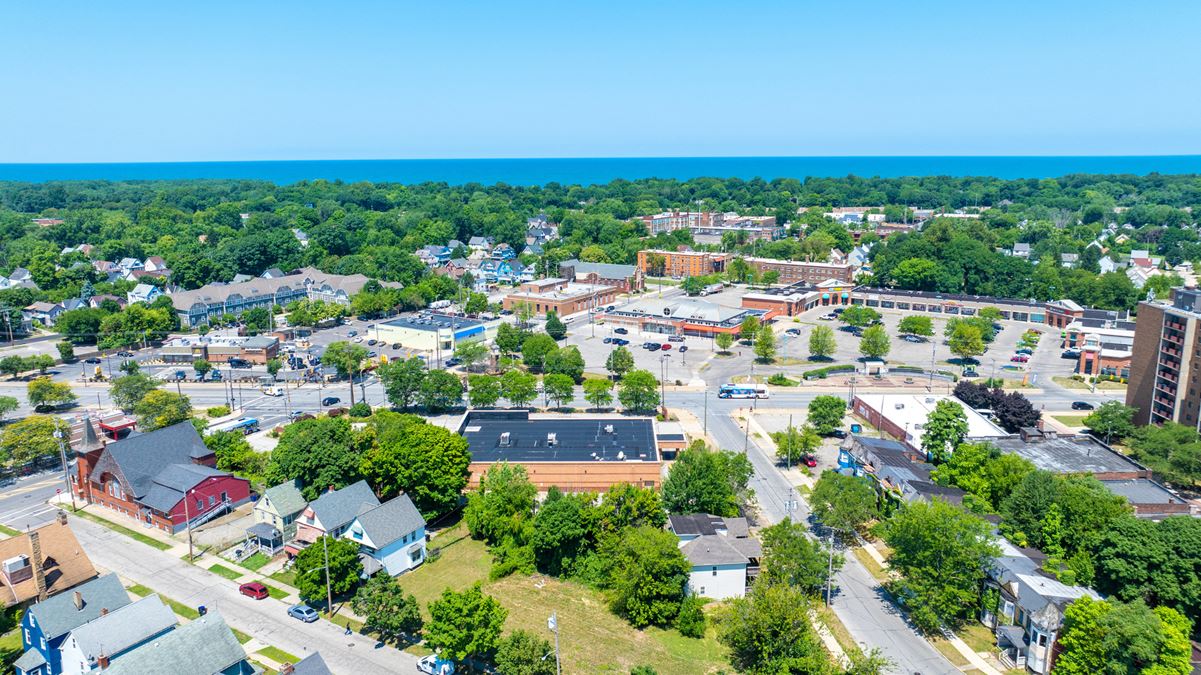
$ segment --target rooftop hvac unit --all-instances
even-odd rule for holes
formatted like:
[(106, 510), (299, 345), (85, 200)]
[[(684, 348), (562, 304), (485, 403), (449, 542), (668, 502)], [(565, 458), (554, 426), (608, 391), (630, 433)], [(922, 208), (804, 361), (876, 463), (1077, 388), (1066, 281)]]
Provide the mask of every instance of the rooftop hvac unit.
[(10, 577), (15, 573), (29, 566), (30, 562), (28, 556), (22, 554), (15, 557), (4, 560), (2, 564), (2, 568), (5, 575)]
[(925, 399), (925, 403), (930, 404), (931, 404), (935, 403), (935, 399), (932, 397), (926, 397)]
[(510, 432), (502, 432), (500, 436), (499, 442), (499, 446), (506, 447), (510, 445)]
[(904, 409), (905, 406), (904, 403), (899, 403), (899, 402), (894, 404), (895, 409), (899, 410)]
[(547, 432), (547, 442), (548, 446), (553, 446), (557, 445), (557, 432)]

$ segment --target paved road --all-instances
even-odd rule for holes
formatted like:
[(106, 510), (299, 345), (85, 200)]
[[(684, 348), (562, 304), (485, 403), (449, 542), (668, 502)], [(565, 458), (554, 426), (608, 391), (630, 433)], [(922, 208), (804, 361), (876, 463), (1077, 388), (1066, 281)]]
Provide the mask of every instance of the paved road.
[(302, 658), (313, 651), (320, 651), (333, 672), (351, 674), (387, 674), (415, 671), (416, 657), (389, 646), (377, 646), (373, 640), (357, 634), (345, 635), (342, 629), (325, 620), (304, 624), (286, 616), (286, 603), (272, 599), (254, 600), (241, 595), (233, 583), (196, 566), (190, 565), (169, 554), (130, 540), (125, 536), (86, 520), (73, 518), (71, 527), (95, 564), (192, 607), (201, 605), (219, 611), (228, 624), (268, 644)]

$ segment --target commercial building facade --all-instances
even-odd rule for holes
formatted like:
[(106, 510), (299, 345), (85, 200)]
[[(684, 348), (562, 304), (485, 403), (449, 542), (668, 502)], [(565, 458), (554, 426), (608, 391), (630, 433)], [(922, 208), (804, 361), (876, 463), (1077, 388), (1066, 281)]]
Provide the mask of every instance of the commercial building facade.
[(477, 342), (494, 338), (500, 321), (486, 321), (430, 312), (421, 312), (402, 316), (375, 324), (368, 336), (388, 344), (397, 345), (406, 351), (450, 355), (458, 345), (470, 342)]
[(814, 284), (831, 279), (844, 282), (852, 282), (854, 274), (854, 267), (848, 263), (831, 263), (804, 261), (783, 260), (768, 258), (747, 257), (744, 261), (761, 275), (770, 271), (778, 272), (780, 283), (790, 284), (796, 282), (804, 282)]
[(637, 266), (645, 274), (651, 276), (662, 276), (676, 278), (684, 278), (710, 275), (724, 272), (727, 255), (723, 253), (715, 253), (703, 251), (672, 251), (651, 249), (639, 251), (637, 257)]
[(576, 283), (563, 278), (550, 278), (523, 283), (516, 291), (505, 296), (502, 303), (506, 310), (514, 311), (524, 306), (529, 308), (535, 315), (544, 316), (552, 311), (562, 317), (584, 311), (598, 309), (605, 305), (614, 302), (619, 291), (618, 287), (604, 284)]
[(468, 441), (471, 456), (469, 486), (478, 487), (481, 477), (493, 465), (501, 461), (524, 466), (531, 480), (542, 492), (554, 486), (566, 492), (602, 492), (621, 482), (646, 487), (658, 487), (661, 480), (661, 459), (657, 443), (653, 419), (616, 416), (581, 416), (533, 415), (527, 410), (473, 410), (465, 414), (457, 431)]
[(1139, 304), (1130, 368), (1130, 376), (1125, 403), (1137, 409), (1133, 420), (1139, 424), (1160, 424), (1170, 421), (1196, 427), (1201, 413), (1201, 385), (1197, 382), (1201, 373), (1201, 297), (1201, 292), (1195, 289), (1174, 288), (1171, 302), (1143, 302)]
[(775, 311), (751, 308), (731, 308), (694, 298), (674, 298), (669, 300), (647, 299), (606, 312), (603, 317), (608, 324), (632, 328), (641, 331), (669, 335), (685, 335), (703, 337), (714, 337), (719, 333), (735, 334), (739, 332), (742, 322), (752, 316), (762, 321), (770, 320), (777, 315)]
[(590, 263), (572, 259), (560, 263), (559, 270), (559, 276), (565, 279), (576, 283), (608, 286), (613, 288), (620, 293), (641, 292), (645, 287), (643, 271), (637, 265), (628, 265), (605, 263)]

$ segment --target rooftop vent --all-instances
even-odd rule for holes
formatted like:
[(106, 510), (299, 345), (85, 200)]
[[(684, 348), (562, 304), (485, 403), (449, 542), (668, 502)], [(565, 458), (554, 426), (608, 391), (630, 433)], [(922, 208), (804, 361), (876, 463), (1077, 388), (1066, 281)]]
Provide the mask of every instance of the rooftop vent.
[(895, 409), (899, 410), (904, 409), (905, 405), (904, 403), (899, 403), (899, 402), (894, 404)]
[(935, 403), (935, 399), (932, 397), (926, 397), (925, 399), (925, 403), (930, 404), (931, 404)]
[(557, 432), (547, 432), (547, 446), (553, 446), (557, 445)]
[(499, 445), (502, 447), (508, 447), (511, 442), (511, 437), (510, 432), (502, 432), (499, 439)]
[(610, 434), (614, 434), (614, 426), (611, 424), (605, 424), (604, 429), (605, 433)]

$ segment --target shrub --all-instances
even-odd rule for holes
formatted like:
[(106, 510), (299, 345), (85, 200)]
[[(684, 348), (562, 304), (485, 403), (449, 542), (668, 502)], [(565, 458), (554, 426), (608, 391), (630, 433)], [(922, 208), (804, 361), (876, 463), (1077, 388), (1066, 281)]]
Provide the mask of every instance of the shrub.
[(855, 366), (851, 364), (842, 364), (813, 369), (806, 371), (801, 375), (806, 378), (816, 377), (819, 378), (824, 378), (831, 374), (854, 372)]
[(776, 386), (794, 386), (795, 382), (783, 374), (781, 373), (776, 373), (767, 378), (767, 383)]
[(676, 627), (683, 636), (694, 638), (703, 638), (705, 633), (706, 619), (703, 611), (704, 601), (696, 596), (686, 596), (681, 603), (680, 609), (676, 621)]
[(369, 404), (360, 401), (355, 403), (354, 405), (350, 407), (348, 412), (351, 417), (361, 418), (370, 417), (372, 414), (372, 409)]
[(206, 410), (206, 414), (211, 418), (216, 418), (229, 415), (231, 411), (229, 406), (224, 405), (212, 406)]

